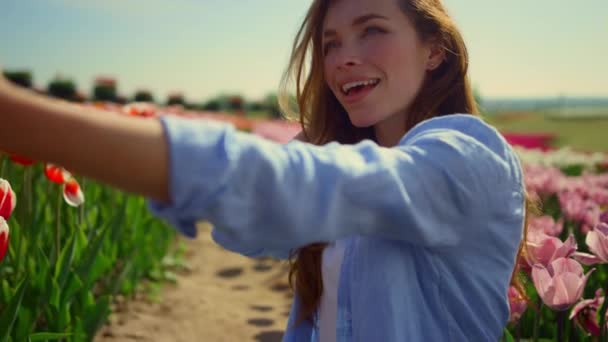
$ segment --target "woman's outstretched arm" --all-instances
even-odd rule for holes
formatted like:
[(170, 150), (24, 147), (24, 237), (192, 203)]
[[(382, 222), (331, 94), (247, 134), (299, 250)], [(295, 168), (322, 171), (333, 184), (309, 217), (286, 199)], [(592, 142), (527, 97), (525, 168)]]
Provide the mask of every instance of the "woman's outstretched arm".
[(161, 125), (158, 120), (144, 120), (132, 117), (122, 116), (91, 108), (81, 106), (35, 94), (29, 90), (12, 85), (0, 76), (0, 150), (25, 156), (38, 160), (56, 163), (75, 173), (93, 178), (118, 188), (162, 201), (168, 201), (168, 166), (167, 145)]

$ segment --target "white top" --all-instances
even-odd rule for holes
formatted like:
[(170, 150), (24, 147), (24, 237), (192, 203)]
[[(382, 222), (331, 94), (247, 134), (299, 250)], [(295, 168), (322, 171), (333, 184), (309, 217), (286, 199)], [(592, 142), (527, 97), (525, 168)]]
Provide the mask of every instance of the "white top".
[(344, 245), (343, 241), (339, 240), (329, 244), (324, 248), (322, 258), (322, 268), (323, 290), (320, 303), (319, 312), (319, 342), (332, 342), (336, 341), (337, 298), (340, 272), (344, 251)]

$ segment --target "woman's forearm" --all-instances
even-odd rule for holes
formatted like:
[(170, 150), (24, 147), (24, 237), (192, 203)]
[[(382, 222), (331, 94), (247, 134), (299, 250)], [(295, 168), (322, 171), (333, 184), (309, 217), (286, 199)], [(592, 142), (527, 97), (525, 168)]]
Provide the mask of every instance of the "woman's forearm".
[(22, 155), (38, 160), (56, 163), (77, 174), (84, 175), (124, 190), (153, 198), (162, 201), (168, 201), (168, 146), (159, 120), (122, 116), (100, 110), (80, 106), (38, 95), (28, 90), (19, 88), (4, 82), (0, 82), (0, 150)]

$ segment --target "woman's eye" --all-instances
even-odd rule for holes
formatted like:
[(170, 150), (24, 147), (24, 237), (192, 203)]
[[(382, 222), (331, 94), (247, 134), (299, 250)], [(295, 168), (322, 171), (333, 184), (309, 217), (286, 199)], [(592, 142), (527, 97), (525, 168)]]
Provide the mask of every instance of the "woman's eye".
[(383, 30), (379, 28), (374, 26), (370, 26), (365, 29), (365, 32), (366, 34), (371, 33), (380, 33), (384, 32)]
[(327, 54), (329, 50), (335, 46), (337, 44), (334, 42), (330, 42), (325, 44), (323, 50), (324, 54)]

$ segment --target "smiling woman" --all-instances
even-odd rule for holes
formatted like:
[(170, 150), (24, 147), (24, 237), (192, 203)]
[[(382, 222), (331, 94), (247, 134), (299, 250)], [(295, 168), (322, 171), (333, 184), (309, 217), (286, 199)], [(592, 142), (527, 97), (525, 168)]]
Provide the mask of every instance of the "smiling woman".
[[(99, 112), (40, 97), (0, 84), (0, 147), (26, 157), (55, 162), (74, 171), (147, 196), (150, 210), (187, 236), (196, 237), (196, 221), (207, 220), (213, 224), (212, 238), (227, 250), (253, 257), (264, 255), (291, 259), (290, 281), (296, 292), (284, 341), (497, 341), (509, 317), (507, 295), (510, 284), (517, 285), (515, 259), (521, 251), (521, 238), (525, 230), (526, 196), (518, 155), (495, 129), (479, 118), (468, 80), (468, 57), (463, 39), (439, 0), (314, 0), (298, 33), (282, 86), (287, 89), (294, 80), (302, 128), (299, 140), (280, 145), (235, 130), (229, 125), (165, 116), (150, 120), (103, 115)], [(304, 64), (312, 66), (304, 73)]]

